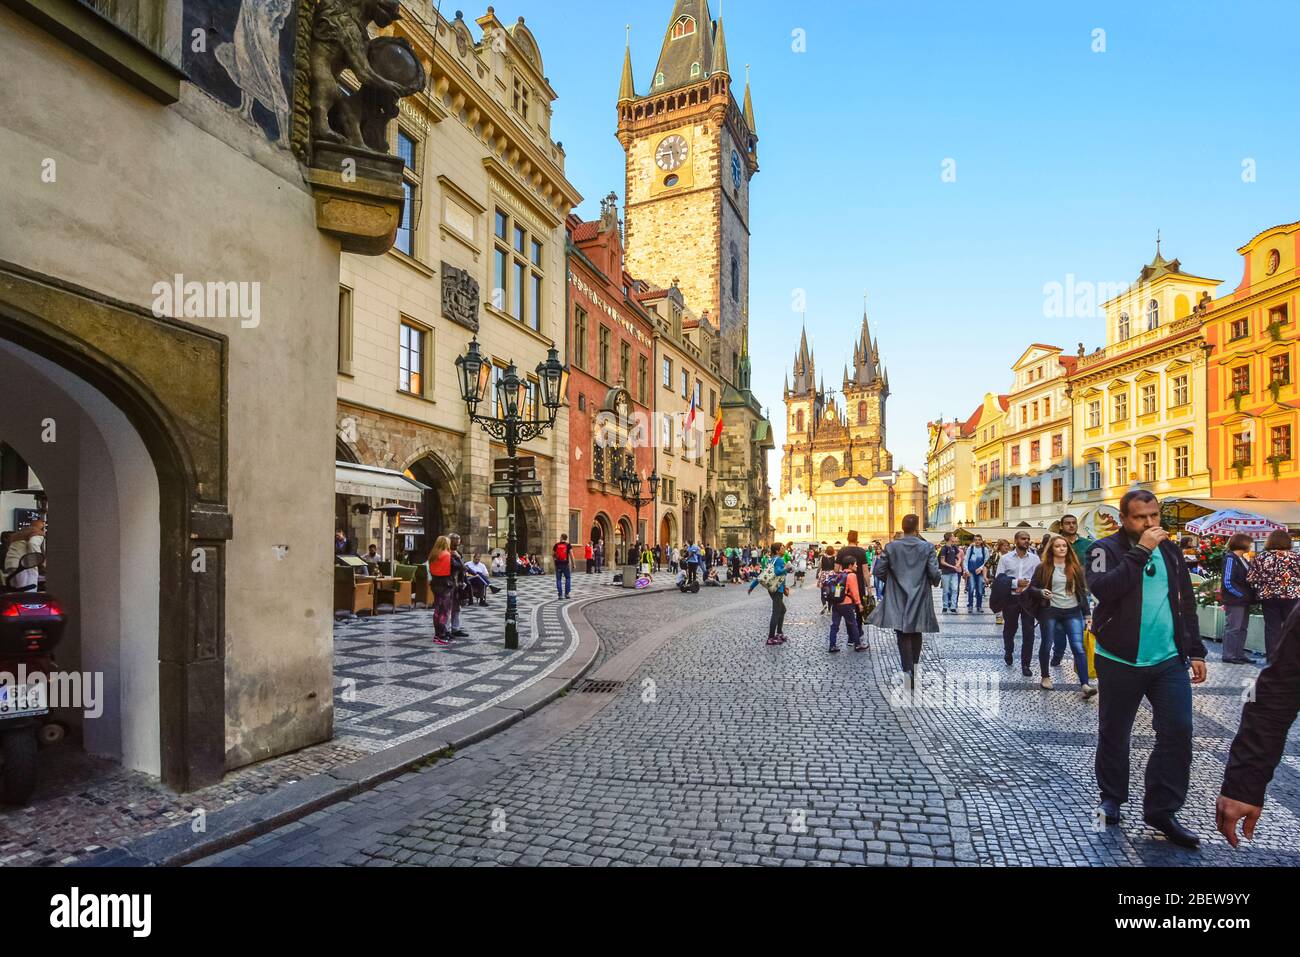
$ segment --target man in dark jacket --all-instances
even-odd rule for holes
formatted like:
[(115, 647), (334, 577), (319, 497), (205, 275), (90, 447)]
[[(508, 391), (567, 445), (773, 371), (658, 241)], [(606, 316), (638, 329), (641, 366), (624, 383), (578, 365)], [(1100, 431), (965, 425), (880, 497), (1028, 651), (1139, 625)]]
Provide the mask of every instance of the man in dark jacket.
[(1238, 845), (1237, 825), (1244, 820), (1244, 834), (1248, 840), (1253, 840), (1255, 827), (1262, 813), (1266, 789), (1283, 755), (1289, 730), (1300, 710), (1300, 609), (1290, 615), (1285, 625), (1275, 661), (1260, 674), (1250, 699), (1244, 706), (1241, 725), (1232, 745), (1216, 811), (1217, 828), (1235, 849)]
[(1160, 502), (1147, 490), (1133, 490), (1120, 500), (1122, 530), (1095, 543), (1089, 550), (1085, 567), (1088, 589), (1098, 602), (1093, 619), (1099, 687), (1099, 737), (1096, 758), (1096, 772), (1106, 824), (1114, 825), (1120, 821), (1120, 806), (1128, 800), (1130, 740), (1134, 721), (1143, 696), (1150, 702), (1156, 742), (1147, 766), (1143, 820), (1179, 846), (1197, 849), (1200, 839), (1175, 819), (1186, 799), (1192, 759), (1192, 685), (1206, 681), (1206, 649), (1200, 638), (1195, 595), (1181, 552), (1160, 526)]

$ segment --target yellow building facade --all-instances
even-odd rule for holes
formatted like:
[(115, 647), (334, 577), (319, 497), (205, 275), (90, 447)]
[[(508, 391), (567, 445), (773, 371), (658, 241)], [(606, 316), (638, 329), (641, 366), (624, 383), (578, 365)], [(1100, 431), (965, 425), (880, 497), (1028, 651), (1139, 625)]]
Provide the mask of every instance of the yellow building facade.
[(1074, 456), (1072, 508), (1075, 512), (1104, 505), (1117, 506), (1123, 495), (1133, 488), (1147, 489), (1162, 498), (1208, 496), (1211, 488), (1207, 437), (1206, 350), (1203, 328), (1205, 309), (1220, 281), (1184, 273), (1178, 260), (1168, 261), (1158, 252), (1128, 290), (1106, 303), (1107, 345), (1091, 354), (1081, 356), (1069, 378)]
[(1243, 279), (1235, 290), (1215, 301), (1205, 319), (1205, 339), (1214, 350), (1208, 369), (1209, 451), (1215, 497), (1300, 500), (1300, 472), (1295, 443), (1300, 424), (1300, 389), (1296, 374), (1298, 339), (1296, 315), (1300, 304), (1300, 226), (1299, 222), (1264, 230), (1238, 251), (1243, 259)]
[(972, 417), (972, 451), (970, 499), (968, 509), (979, 525), (997, 525), (1004, 522), (1003, 494), (1004, 490), (1003, 478), (1004, 438), (1007, 412), (1009, 407), (1008, 396), (986, 393), (981, 407)]
[(913, 513), (925, 519), (927, 488), (919, 477), (906, 469), (871, 477), (855, 476), (824, 482), (816, 489), (816, 540), (829, 543), (846, 542), (848, 531), (857, 530), (862, 542), (876, 540), (887, 542), (900, 529), (903, 517)]

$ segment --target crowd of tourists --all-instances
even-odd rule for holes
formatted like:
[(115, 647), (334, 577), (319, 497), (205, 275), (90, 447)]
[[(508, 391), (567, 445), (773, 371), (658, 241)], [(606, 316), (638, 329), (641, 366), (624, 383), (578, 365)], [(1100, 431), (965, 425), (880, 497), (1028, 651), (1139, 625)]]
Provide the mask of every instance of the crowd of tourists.
[[(903, 674), (915, 690), (925, 635), (941, 632), (933, 594), (938, 588), (943, 616), (958, 615), (964, 594), (968, 614), (995, 613), (1002, 630), (1005, 665), (1014, 668), (1017, 635), (1022, 676), (1032, 678), (1036, 647), (1039, 687), (1053, 690), (1051, 671), (1070, 652), (1082, 699), (1099, 701), (1095, 771), (1100, 800), (1096, 816), (1109, 827), (1118, 824), (1129, 795), (1131, 736), (1141, 701), (1149, 702), (1156, 743), (1147, 764), (1142, 820), (1178, 846), (1196, 849), (1201, 839), (1176, 818), (1187, 798), (1193, 754), (1193, 687), (1205, 683), (1208, 673), (1192, 573), (1185, 551), (1161, 526), (1160, 502), (1150, 491), (1133, 490), (1121, 499), (1121, 530), (1097, 541), (1080, 534), (1077, 517), (1068, 514), (1036, 543), (1028, 529), (990, 546), (978, 534), (964, 547), (949, 533), (937, 547), (921, 537), (919, 516), (908, 515), (890, 543), (861, 546), (854, 532), (843, 547), (826, 546), (813, 553), (825, 613), (829, 611), (828, 652), (838, 654), (841, 627), (854, 651), (868, 650), (865, 624), (894, 632)], [(1288, 732), (1300, 708), (1300, 555), (1287, 532), (1276, 531), (1256, 554), (1250, 536), (1238, 535), (1229, 540), (1221, 590), (1227, 616), (1223, 661), (1246, 663), (1245, 636), (1251, 606), (1261, 605), (1265, 622), (1265, 664), (1234, 741), (1216, 811), (1217, 826), (1235, 848), (1240, 825), (1249, 839), (1262, 812), (1265, 789), (1282, 757)], [(773, 545), (769, 564), (749, 587), (765, 586), (772, 598), (767, 644), (784, 645), (785, 604), (796, 559), (791, 546)]]

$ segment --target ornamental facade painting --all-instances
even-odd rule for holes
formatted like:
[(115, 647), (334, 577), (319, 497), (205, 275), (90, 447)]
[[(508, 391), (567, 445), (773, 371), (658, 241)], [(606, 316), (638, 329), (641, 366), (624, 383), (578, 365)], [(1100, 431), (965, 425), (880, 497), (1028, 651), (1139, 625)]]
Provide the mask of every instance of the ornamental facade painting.
[[(296, 0), (185, 0), (184, 14), (185, 36), (184, 68), (193, 82), (263, 131), (267, 139), (286, 149), (290, 140), (294, 49), (297, 24)], [(206, 43), (195, 44), (196, 31), (203, 31)]]

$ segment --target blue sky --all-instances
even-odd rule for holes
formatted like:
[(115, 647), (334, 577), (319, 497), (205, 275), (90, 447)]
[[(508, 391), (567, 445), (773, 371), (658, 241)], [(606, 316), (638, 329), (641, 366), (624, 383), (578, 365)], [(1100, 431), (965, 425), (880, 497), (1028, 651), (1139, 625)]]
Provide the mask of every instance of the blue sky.
[[(728, 0), (724, 9), (730, 62), (738, 78), (750, 63), (762, 170), (753, 183), (750, 316), (755, 390), (771, 411), (783, 442), (781, 388), (799, 341), (800, 319), (791, 309), (794, 289), (807, 290), (807, 327), (828, 386), (837, 387), (861, 319), (863, 291), (891, 380), (888, 442), (898, 466), (922, 470), (928, 419), (969, 415), (988, 391), (1007, 391), (1011, 364), (1034, 341), (1092, 349), (1104, 341), (1101, 317), (1045, 318), (1044, 284), (1067, 280), (1129, 283), (1153, 256), (1157, 228), (1163, 232), (1165, 256), (1181, 258), (1186, 270), (1235, 284), (1241, 279), (1237, 248), (1265, 227), (1300, 219), (1300, 125), (1295, 45), (1300, 32), (1300, 3), (1290, 0), (1099, 2), (786, 3)], [(522, 15), (540, 42), (547, 72), (557, 92), (553, 134), (566, 145), (569, 178), (587, 198), (579, 214), (595, 217), (600, 195), (623, 187), (623, 154), (613, 132), (626, 24), (630, 24), (637, 91), (645, 94), (673, 2), (530, 2), (518, 8), (497, 6), (507, 23)], [(941, 181), (946, 159), (956, 160), (956, 182)], [(805, 31), (806, 53), (792, 51), (794, 30)], [(1255, 182), (1242, 182), (1245, 160), (1254, 160)], [(1105, 52), (1092, 52), (1097, 29), (1105, 30)]]

